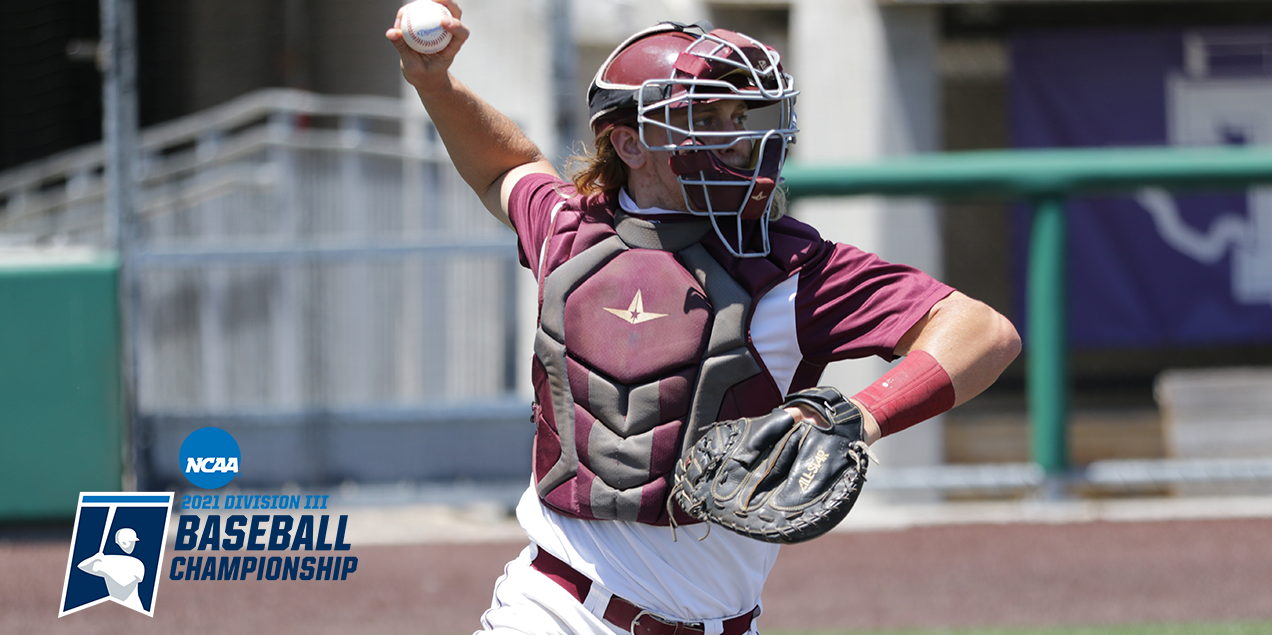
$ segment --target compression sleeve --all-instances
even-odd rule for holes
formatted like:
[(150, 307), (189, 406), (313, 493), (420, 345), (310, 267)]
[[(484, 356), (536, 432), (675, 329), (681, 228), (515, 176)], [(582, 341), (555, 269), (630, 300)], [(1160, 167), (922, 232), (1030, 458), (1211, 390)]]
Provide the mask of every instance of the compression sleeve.
[(854, 397), (873, 415), (879, 425), (882, 437), (893, 434), (951, 409), (955, 402), (955, 394), (950, 376), (934, 357), (922, 350), (914, 350), (882, 377)]

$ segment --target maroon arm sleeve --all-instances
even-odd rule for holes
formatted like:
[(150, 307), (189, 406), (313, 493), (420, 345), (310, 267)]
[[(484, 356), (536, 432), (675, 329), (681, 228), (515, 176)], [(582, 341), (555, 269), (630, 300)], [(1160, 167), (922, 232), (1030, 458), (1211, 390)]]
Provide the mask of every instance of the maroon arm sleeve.
[(922, 350), (914, 350), (882, 377), (854, 397), (874, 416), (883, 437), (898, 432), (951, 409), (955, 403), (955, 393), (950, 376), (933, 356)]

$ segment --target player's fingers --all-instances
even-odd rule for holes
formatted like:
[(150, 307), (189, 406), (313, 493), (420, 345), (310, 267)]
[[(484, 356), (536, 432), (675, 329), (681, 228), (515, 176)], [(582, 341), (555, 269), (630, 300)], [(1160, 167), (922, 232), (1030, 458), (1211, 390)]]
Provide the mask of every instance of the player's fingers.
[(426, 70), (427, 64), (422, 55), (409, 47), (406, 43), (402, 33), (397, 29), (389, 29), (386, 33), (386, 37), (392, 44), (399, 54), (401, 68), (408, 81), (412, 80), (417, 74)]
[(400, 54), (405, 62), (410, 54), (418, 55), (419, 54), (409, 48), (400, 29), (396, 28), (391, 28), (386, 31), (385, 36)]
[(443, 29), (452, 35), (452, 40), (440, 53), (453, 55), (458, 49), (470, 37), (470, 31), (460, 20), (452, 17), (453, 18), (443, 18), (441, 25)]
[(405, 45), (402, 41), (403, 36), (401, 30), (402, 17), (405, 9), (405, 4), (397, 10), (393, 24), (385, 33), (386, 38), (396, 46), (400, 53)]
[(434, 0), (445, 6), (454, 18), (458, 19), (462, 19), (462, 10), (454, 0)]
[(448, 63), (455, 58), (459, 50), (470, 35), (469, 29), (459, 20), (452, 17), (443, 17), (440, 23), (442, 29), (451, 34), (451, 40), (445, 47), (435, 53), (427, 54), (415, 53), (408, 45), (407, 50), (420, 56), (427, 64), (434, 61), (442, 61)]
[(786, 412), (790, 414), (795, 421), (809, 420), (814, 425), (820, 428), (827, 429), (832, 428), (831, 424), (822, 415), (812, 408), (801, 404), (785, 407)]

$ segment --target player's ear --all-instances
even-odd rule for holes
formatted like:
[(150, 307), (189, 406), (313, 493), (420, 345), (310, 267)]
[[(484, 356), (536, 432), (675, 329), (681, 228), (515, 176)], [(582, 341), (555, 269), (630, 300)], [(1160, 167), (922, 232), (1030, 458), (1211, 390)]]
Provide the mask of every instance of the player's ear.
[(646, 150), (640, 142), (639, 136), (633, 128), (622, 125), (617, 125), (610, 132), (610, 142), (619, 158), (630, 168), (637, 169), (643, 166), (648, 159)]

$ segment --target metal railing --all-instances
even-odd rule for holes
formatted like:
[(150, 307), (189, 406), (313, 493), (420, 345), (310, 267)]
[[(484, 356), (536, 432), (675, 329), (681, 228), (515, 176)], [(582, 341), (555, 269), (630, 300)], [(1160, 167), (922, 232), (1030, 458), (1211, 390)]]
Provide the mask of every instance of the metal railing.
[[(491, 220), (456, 174), (426, 122), (405, 116), (401, 100), (369, 97), (326, 97), (290, 90), (265, 90), (197, 115), (149, 129), (142, 134), (137, 248), (121, 256), (136, 268), (142, 292), (131, 300), (146, 337), (135, 343), (139, 369), (137, 418), (152, 432), (170, 424), (201, 425), (241, 421), (282, 428), (314, 420), (360, 422), (447, 421), (459, 399), (479, 400), (485, 418), (522, 418), (526, 407), (515, 398), (514, 261), (513, 237)], [(862, 195), (1022, 198), (1034, 202), (1028, 306), (1028, 390), (1033, 464), (900, 472), (881, 489), (1030, 487), (1070, 470), (1065, 435), (1068, 416), (1064, 286), (1065, 198), (1076, 194), (1128, 191), (1143, 187), (1240, 187), (1272, 180), (1272, 149), (1132, 149), (949, 153), (854, 165), (789, 165), (784, 173), (791, 197)], [(105, 215), (104, 149), (94, 145), (0, 174), (0, 243), (113, 245)], [(1083, 478), (1099, 480), (1266, 479), (1267, 467), (1257, 463), (1245, 471), (1167, 463), (1088, 466)]]
[[(1044, 477), (1056, 480), (1070, 472), (1066, 433), (1069, 411), (1066, 327), (1065, 258), (1067, 231), (1064, 199), (1076, 195), (1133, 191), (1147, 186), (1171, 189), (1238, 188), (1272, 181), (1272, 149), (1255, 147), (1229, 148), (1156, 148), (1138, 148), (962, 152), (913, 156), (867, 164), (790, 165), (783, 171), (791, 198), (826, 196), (875, 195), (1025, 199), (1033, 204), (1027, 279), (1027, 389), (1031, 458)], [(1135, 478), (1218, 480), (1226, 472), (1162, 463), (1156, 468), (1144, 467)], [(1250, 470), (1233, 472), (1242, 479), (1266, 479), (1267, 465), (1260, 463)], [(1088, 471), (1087, 476), (1132, 473), (1121, 464)], [(1005, 482), (1018, 483), (1030, 471), (1006, 466)]]
[[(428, 122), (398, 98), (329, 96), (272, 88), (252, 93), (216, 108), (142, 131), (139, 145), (138, 198), (131, 220), (133, 234), (119, 260), (136, 278), (136, 293), (123, 295), (123, 313), (138, 321), (127, 343), (136, 359), (135, 434), (151, 445), (164, 430), (200, 425), (294, 426), (318, 420), (322, 425), (453, 421), (454, 403), (481, 403), (481, 416), (523, 423), (529, 408), (516, 394), (516, 253), (514, 236), (490, 217), (457, 173)], [(0, 244), (89, 245), (108, 251), (116, 246), (106, 209), (105, 152), (96, 144), (0, 174)]]

